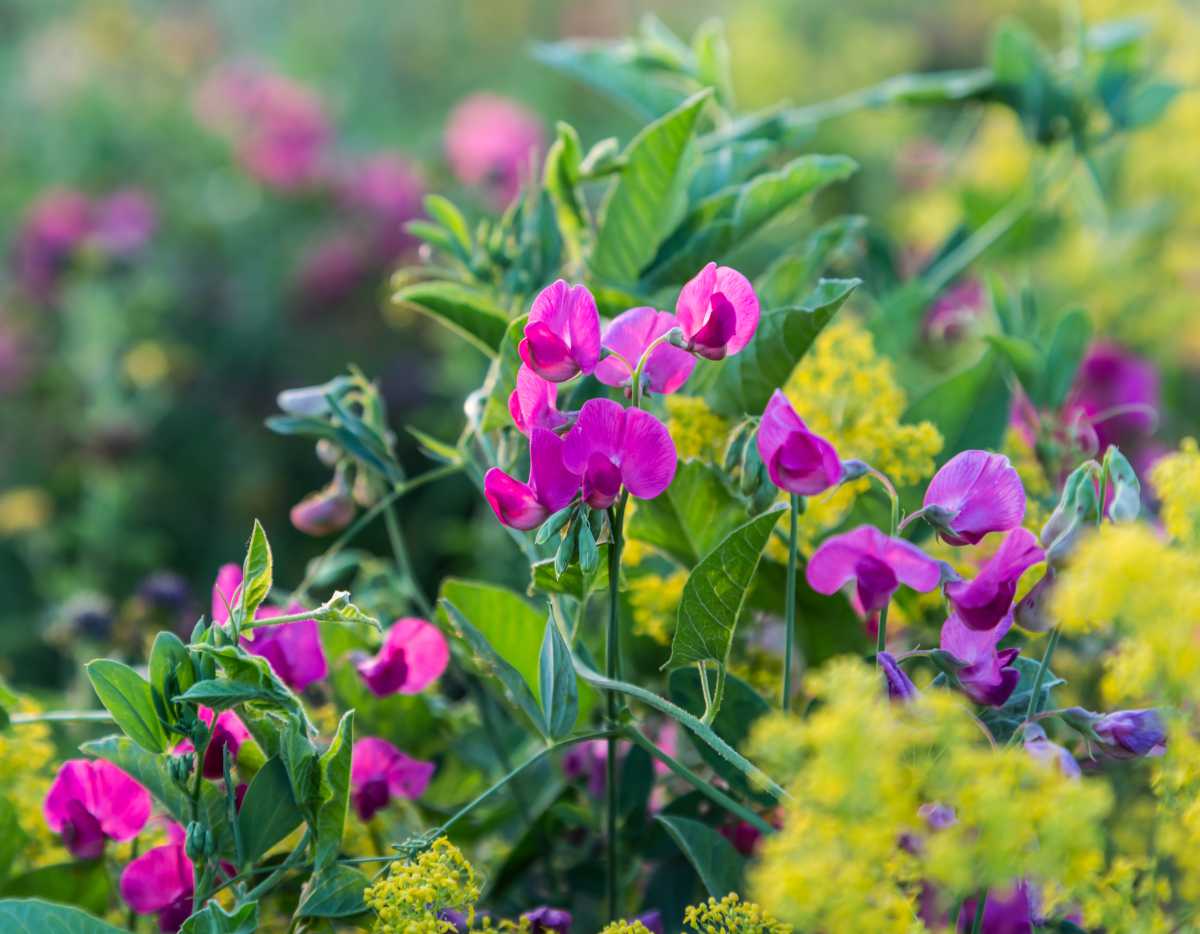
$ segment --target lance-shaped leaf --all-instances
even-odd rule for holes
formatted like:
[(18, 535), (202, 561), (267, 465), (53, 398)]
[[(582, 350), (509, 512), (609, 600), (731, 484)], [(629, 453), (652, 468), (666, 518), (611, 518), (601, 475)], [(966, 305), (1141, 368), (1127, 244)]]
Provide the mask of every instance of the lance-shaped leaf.
[(180, 929), (179, 934), (252, 934), (259, 930), (259, 906), (256, 901), (243, 905), (228, 912), (215, 901), (210, 901), (199, 911), (189, 917)]
[(570, 650), (551, 614), (547, 620), (539, 660), (539, 690), (544, 720), (551, 739), (557, 740), (569, 734), (574, 727), (579, 714), (579, 696), (577, 680)]
[(323, 793), (327, 795), (317, 811), (316, 836), (315, 871), (320, 872), (332, 864), (340, 850), (349, 806), (350, 778), (354, 737), (354, 711), (350, 710), (343, 715), (333, 740), (320, 759)]
[(390, 301), (391, 315), (399, 321), (402, 315), (414, 311), (429, 316), (454, 332), (489, 356), (496, 356), (508, 324), (508, 318), (502, 309), (484, 292), (451, 282), (443, 281), (424, 281), (403, 286), (393, 291)]
[(600, 229), (591, 259), (592, 274), (615, 286), (636, 284), (640, 272), (654, 257), (660, 244), (678, 223), (686, 209), (687, 187), (691, 170), (691, 145), (700, 113), (711, 96), (711, 91), (706, 90), (691, 97), (677, 108), (643, 129), (631, 142), (626, 152), (627, 164), (612, 186), (604, 202)]
[(260, 769), (248, 786), (238, 814), (238, 822), (243, 848), (243, 858), (248, 863), (256, 863), (273, 846), (278, 843), (302, 823), (304, 818), (294, 799), (286, 767), (278, 757), (273, 757)]
[(244, 561), (238, 618), (243, 621), (253, 619), (255, 612), (269, 594), (273, 583), (273, 560), (269, 544), (261, 523), (256, 518)]
[(745, 861), (733, 846), (724, 836), (705, 824), (688, 818), (660, 814), (656, 818), (683, 853), (696, 871), (709, 895), (718, 899), (742, 889)]
[(696, 459), (680, 463), (670, 487), (655, 499), (638, 502), (628, 522), (627, 534), (629, 538), (654, 546), (672, 557), (686, 568), (691, 568), (731, 531), (744, 521), (746, 511), (744, 505), (728, 490), (719, 469)]
[(188, 690), (172, 699), (177, 702), (181, 701), (206, 706), (218, 711), (231, 709), (241, 704), (258, 701), (269, 704), (279, 700), (274, 691), (257, 685), (222, 679), (206, 679), (191, 686)]
[(784, 507), (778, 505), (733, 530), (694, 568), (685, 584), (679, 608), (670, 657), (663, 668), (672, 669), (697, 662), (714, 661), (722, 665), (726, 663), (736, 625), (752, 583), (763, 550)]
[(841, 306), (860, 283), (858, 279), (831, 279), (822, 281), (801, 305), (775, 309), (763, 314), (755, 336), (742, 352), (723, 361), (707, 397), (714, 410), (730, 415), (761, 414), (773, 391), (785, 383), (796, 365)]
[(1033, 399), (1038, 408), (1057, 409), (1064, 403), (1070, 390), (1092, 334), (1091, 319), (1084, 311), (1076, 309), (1063, 315), (1058, 322), (1045, 355), (1044, 368)]
[(128, 737), (150, 752), (161, 753), (167, 749), (166, 732), (160, 720), (150, 685), (128, 666), (110, 659), (96, 659), (86, 666), (89, 679), (99, 699)]
[(150, 682), (156, 706), (162, 718), (171, 721), (179, 714), (172, 698), (190, 688), (196, 681), (196, 673), (186, 646), (174, 633), (165, 630), (158, 633), (153, 644), (148, 666)]
[(369, 883), (365, 875), (352, 867), (334, 863), (310, 877), (301, 892), (300, 902), (295, 915), (301, 918), (327, 918), (348, 917), (368, 910), (362, 894)]

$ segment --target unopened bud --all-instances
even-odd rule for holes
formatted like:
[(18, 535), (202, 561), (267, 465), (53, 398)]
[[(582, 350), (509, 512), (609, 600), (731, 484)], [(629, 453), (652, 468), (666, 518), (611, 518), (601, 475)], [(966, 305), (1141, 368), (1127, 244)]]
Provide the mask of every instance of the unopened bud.
[(340, 483), (335, 481), (328, 486), (305, 497), (290, 510), (290, 518), (293, 525), (297, 530), (316, 537), (328, 535), (343, 529), (353, 521), (356, 513), (355, 504)]

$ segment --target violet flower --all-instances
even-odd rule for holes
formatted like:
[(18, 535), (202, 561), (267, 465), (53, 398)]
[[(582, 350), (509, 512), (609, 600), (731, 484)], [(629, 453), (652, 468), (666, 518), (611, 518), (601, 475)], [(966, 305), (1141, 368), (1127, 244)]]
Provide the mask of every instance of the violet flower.
[(119, 768), (103, 760), (70, 759), (63, 763), (48, 791), (42, 807), (48, 828), (61, 835), (65, 846), (76, 859), (96, 859), (103, 853), (105, 840), (127, 841), (138, 835), (150, 816), (152, 803), (148, 791)]
[(95, 204), (91, 237), (98, 247), (111, 257), (126, 257), (141, 250), (147, 243), (157, 227), (157, 214), (154, 202), (145, 191), (131, 188), (113, 194)]
[(749, 343), (757, 328), (760, 316), (759, 300), (749, 280), (736, 270), (710, 262), (682, 288), (676, 304), (676, 318), (688, 343), (688, 350), (708, 359), (717, 360), (739, 352)]
[[(677, 326), (675, 315), (648, 307), (638, 307), (627, 310), (612, 320), (603, 333), (602, 346), (616, 353), (601, 359), (594, 372), (599, 381), (609, 386), (622, 387), (631, 386), (633, 373), (643, 355), (653, 342)], [(685, 350), (663, 342), (652, 351), (643, 368), (644, 387), (647, 391), (662, 394), (673, 394), (687, 382), (695, 366), (695, 358)]]
[(168, 829), (169, 843), (150, 849), (127, 864), (122, 872), (119, 885), (122, 898), (137, 914), (157, 914), (160, 930), (164, 932), (176, 932), (192, 913), (194, 886), (193, 865), (186, 852), (184, 829), (173, 822)]
[(989, 532), (1009, 530), (1019, 526), (1025, 516), (1026, 498), (1020, 478), (1005, 456), (978, 450), (968, 450), (955, 455), (937, 472), (927, 488), (920, 514), (936, 529), (943, 540), (952, 545), (975, 545)]
[(830, 442), (809, 430), (781, 390), (775, 389), (762, 416), (757, 435), (757, 443), (759, 454), (774, 485), (789, 493), (810, 496), (823, 492), (841, 481), (843, 474), (843, 467), (836, 450)]
[[(988, 891), (981, 930), (985, 934), (1033, 934), (1036, 925), (1039, 921), (1033, 893), (1029, 884), (1023, 881), (1018, 883), (1009, 891)], [(955, 929), (960, 932), (971, 932), (978, 903), (974, 896), (964, 900), (959, 912)]]
[(508, 400), (509, 411), (518, 429), (528, 437), (534, 428), (541, 428), (553, 431), (567, 423), (569, 418), (556, 408), (557, 384), (544, 379), (530, 368), (523, 364), (518, 370), (515, 387)]
[(829, 538), (812, 554), (806, 568), (806, 577), (810, 587), (818, 593), (831, 595), (852, 580), (856, 583), (856, 594), (864, 613), (870, 614), (883, 608), (901, 583), (922, 592), (934, 589), (941, 580), (941, 566), (916, 546), (901, 539), (890, 537), (874, 527), (862, 525), (849, 532)]
[(547, 429), (534, 428), (530, 440), (530, 470), (528, 483), (522, 483), (498, 468), (490, 468), (484, 476), (484, 494), (501, 524), (527, 532), (536, 528), (550, 515), (566, 506), (580, 490), (580, 473), (568, 469), (564, 464), (565, 440)]
[(1110, 443), (1129, 448), (1154, 430), (1159, 402), (1159, 377), (1153, 365), (1115, 343), (1099, 341), (1090, 347), (1077, 372), (1074, 384), (1064, 407), (1064, 413), (1080, 415), (1094, 430), (1099, 451), (1104, 451)]
[(315, 537), (326, 536), (343, 529), (353, 521), (356, 511), (354, 502), (348, 491), (339, 482), (335, 481), (325, 487), (306, 496), (290, 509), (289, 517), (294, 527), (299, 531)]
[(1019, 671), (1012, 664), (1020, 650), (1012, 647), (998, 652), (996, 646), (1013, 625), (1011, 612), (1001, 620), (999, 624), (988, 630), (976, 630), (967, 626), (952, 613), (941, 627), (940, 648), (954, 658), (962, 667), (956, 674), (965, 693), (978, 704), (999, 707), (1008, 700), (1020, 679)]
[(356, 669), (369, 690), (378, 698), (396, 694), (418, 694), (440, 676), (448, 665), (449, 649), (446, 639), (439, 629), (428, 621), (418, 618), (403, 618), (395, 621), (386, 634), (383, 646), (375, 656), (357, 662)]
[(522, 361), (539, 376), (552, 382), (563, 382), (581, 373), (590, 374), (595, 370), (600, 358), (600, 332), (599, 317), (594, 297), (584, 285), (568, 285), (565, 280), (559, 279), (541, 291), (534, 300), (524, 330), (524, 337), (518, 348)]
[(1045, 559), (1045, 554), (1033, 533), (1024, 528), (1016, 528), (1009, 533), (994, 556), (985, 563), (976, 577), (968, 581), (952, 581), (946, 584), (945, 591), (955, 614), (966, 626), (976, 630), (987, 630), (993, 628), (1010, 612), (1019, 579), (1028, 568)]
[(1091, 724), (1093, 731), (1099, 740), (1102, 751), (1113, 758), (1126, 759), (1148, 756), (1162, 756), (1166, 751), (1167, 733), (1160, 714), (1154, 709), (1119, 711), (1102, 715)]
[(1079, 764), (1067, 749), (1049, 740), (1043, 728), (1037, 723), (1029, 723), (1024, 729), (1023, 746), (1027, 753), (1036, 759), (1056, 768), (1067, 778), (1080, 778), (1081, 772)]
[(355, 742), (352, 754), (351, 773), (351, 801), (361, 820), (367, 821), (394, 798), (416, 799), (424, 792), (435, 770), (434, 763), (412, 759), (383, 738), (363, 737)]
[(66, 269), (73, 254), (90, 232), (92, 227), (91, 204), (85, 195), (74, 190), (54, 189), (40, 196), (29, 209), (16, 240), (15, 253), (16, 275), (26, 292), (38, 300), (45, 301), (53, 298), (61, 275)]
[(877, 658), (885, 679), (888, 694), (890, 699), (898, 701), (909, 701), (918, 697), (919, 693), (912, 681), (899, 665), (894, 656), (889, 652), (884, 651), (878, 653)]
[(530, 930), (534, 934), (544, 934), (544, 932), (555, 932), (555, 934), (568, 934), (573, 920), (572, 915), (568, 910), (547, 906), (540, 906), (524, 913), (520, 916), (529, 922)]
[(469, 96), (457, 105), (451, 113), (446, 127), (444, 142), (447, 158), (454, 174), (463, 184), (485, 187), (495, 207), (504, 207), (519, 193), (522, 180), (535, 163), (545, 144), (542, 126), (536, 115), (513, 100), (495, 94), (481, 93)]
[(979, 319), (986, 305), (986, 298), (983, 285), (979, 279), (971, 277), (960, 280), (950, 285), (937, 296), (925, 312), (922, 328), (926, 339), (949, 342), (957, 341), (964, 336)]
[(563, 463), (567, 470), (582, 477), (583, 500), (594, 509), (606, 509), (615, 501), (622, 486), (634, 496), (643, 499), (654, 499), (670, 485), (677, 467), (677, 454), (668, 430), (654, 415), (639, 409), (626, 409), (614, 401), (600, 398), (587, 401), (581, 409), (577, 421), (563, 441)]
[[(233, 710), (225, 710), (214, 718), (214, 710), (202, 706), (197, 709), (200, 719), (210, 727), (211, 735), (200, 767), (203, 777), (216, 780), (224, 777), (224, 748), (229, 749), (231, 759), (235, 761), (242, 744), (251, 738), (251, 734)], [(194, 745), (190, 739), (183, 739), (175, 746), (174, 753), (178, 755), (194, 752)]]

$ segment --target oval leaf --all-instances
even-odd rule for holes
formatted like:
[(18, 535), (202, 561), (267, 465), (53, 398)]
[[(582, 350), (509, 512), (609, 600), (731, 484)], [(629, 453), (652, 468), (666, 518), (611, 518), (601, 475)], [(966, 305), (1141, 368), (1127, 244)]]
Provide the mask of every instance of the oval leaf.
[(729, 894), (741, 891), (745, 865), (745, 861), (726, 838), (708, 826), (698, 821), (681, 817), (660, 814), (656, 817), (695, 869), (710, 896), (720, 899)]
[(55, 904), (39, 899), (1, 899), (0, 904), (0, 930), (10, 934), (121, 934), (120, 929), (106, 923), (76, 908)]
[(86, 670), (97, 696), (126, 735), (144, 749), (157, 754), (167, 749), (167, 737), (155, 706), (150, 685), (128, 666), (111, 659), (97, 659), (87, 664)]
[(540, 696), (545, 722), (551, 739), (557, 740), (569, 734), (574, 727), (579, 714), (579, 698), (577, 680), (570, 650), (551, 614), (547, 620), (539, 660), (539, 678)]
[(244, 861), (251, 863), (257, 862), (269, 849), (287, 836), (303, 821), (303, 816), (294, 800), (287, 770), (280, 758), (272, 756), (258, 772), (248, 787), (238, 815), (238, 823), (242, 840)]
[(415, 311), (428, 316), (450, 329), (489, 356), (494, 357), (499, 349), (509, 322), (504, 312), (485, 293), (448, 281), (426, 281), (404, 286), (391, 295), (391, 308), (393, 313)]

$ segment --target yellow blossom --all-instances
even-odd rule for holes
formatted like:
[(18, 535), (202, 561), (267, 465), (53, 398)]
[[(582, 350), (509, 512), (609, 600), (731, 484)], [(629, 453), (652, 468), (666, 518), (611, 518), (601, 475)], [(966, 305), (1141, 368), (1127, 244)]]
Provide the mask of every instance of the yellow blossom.
[(703, 399), (695, 396), (670, 395), (665, 398), (667, 417), (667, 427), (676, 447), (678, 457), (683, 460), (696, 458), (719, 463), (723, 457), (726, 442), (731, 426), (729, 421), (711, 410)]
[(1162, 503), (1161, 513), (1164, 525), (1171, 536), (1180, 542), (1195, 546), (1200, 545), (1200, 452), (1195, 439), (1189, 438), (1183, 441), (1179, 451), (1164, 457), (1155, 464), (1151, 472), (1151, 482)]
[(440, 837), (426, 850), (414, 859), (392, 864), (387, 875), (366, 889), (363, 899), (378, 915), (374, 931), (378, 934), (438, 934), (455, 931), (455, 926), (450, 922), (439, 919), (438, 914), (446, 909), (462, 912), (473, 918), (474, 907), (480, 896), (480, 883), (474, 869), (459, 850), (446, 837)]
[(648, 637), (663, 645), (670, 643), (674, 622), (688, 573), (681, 570), (666, 575), (648, 574), (631, 578), (627, 587), (632, 610), (634, 634)]
[(686, 907), (684, 919), (686, 927), (700, 934), (790, 934), (792, 927), (778, 921), (753, 902), (742, 902), (736, 893), (730, 893), (721, 899), (711, 898), (699, 905)]

